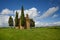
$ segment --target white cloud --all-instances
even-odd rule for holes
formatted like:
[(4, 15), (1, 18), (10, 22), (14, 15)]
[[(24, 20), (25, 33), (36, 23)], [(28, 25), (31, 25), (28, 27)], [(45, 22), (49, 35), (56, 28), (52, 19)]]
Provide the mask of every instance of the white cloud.
[(59, 16), (55, 14), (55, 15), (52, 16), (52, 18), (55, 18)]
[(56, 12), (59, 8), (60, 7), (51, 7), (53, 8), (49, 8), (44, 14), (40, 16), (40, 19), (48, 17)]
[[(9, 16), (7, 15), (0, 15), (0, 27), (8, 27), (8, 22)], [(11, 17), (14, 19), (14, 16)]]
[(49, 23), (45, 23), (38, 21), (35, 23), (36, 28), (37, 27), (44, 27), (49, 25)]
[(54, 25), (60, 26), (60, 21), (56, 22), (54, 22)]
[[(35, 21), (39, 19), (40, 20), (39, 18), (45, 18), (51, 15), (59, 9), (58, 7), (53, 7), (48, 9), (44, 14), (40, 16), (39, 12), (40, 14), (40, 11), (39, 11), (35, 8), (34, 7), (27, 10), (24, 10), (24, 13), (29, 15), (30, 18), (33, 18), (36, 23), (35, 23), (37, 27), (41, 26), (45, 26), (56, 25), (60, 25), (60, 22), (48, 23), (43, 23), (39, 21)], [(3, 14), (1, 15), (0, 16), (0, 26), (8, 26), (8, 20), (9, 16), (7, 15), (3, 15), (5, 14), (14, 14), (15, 16), (16, 12), (17, 11), (19, 15), (19, 19), (20, 18), (21, 12), (21, 10), (13, 10), (15, 11), (7, 9), (3, 9), (1, 13), (0, 11), (0, 14)], [(14, 20), (14, 15), (13, 18)], [(57, 16), (56, 14), (55, 16)], [(25, 16), (26, 16), (26, 15), (25, 14)]]
[[(14, 14), (15, 16), (16, 12), (17, 11), (19, 15), (19, 18), (21, 14), (21, 10), (14, 10), (15, 11), (11, 10), (10, 10), (6, 8), (7, 9), (3, 9), (1, 13), (0, 11), (0, 14), (3, 14), (1, 15), (0, 16), (0, 26), (8, 26), (8, 20), (10, 13), (11, 15)], [(41, 12), (38, 12), (36, 8), (32, 7), (34, 8), (27, 9), (29, 10), (24, 10), (25, 15), (25, 17), (27, 13), (28, 14), (30, 18), (33, 18), (38, 16), (40, 14), (37, 14)], [(14, 20), (14, 15), (13, 18)], [(8, 14), (8, 15), (7, 16), (7, 14)]]
[(1, 16), (0, 14), (0, 26), (4, 27), (3, 26), (9, 27), (8, 26), (8, 21), (10, 13), (12, 16), (14, 14), (13, 10), (10, 10), (6, 8), (4, 9), (0, 12)]
[(0, 27), (3, 26), (8, 26), (8, 20), (9, 16), (5, 15), (0, 15)]
[(37, 21), (35, 24), (36, 27), (40, 27), (43, 26), (41, 27), (50, 26), (60, 26), (60, 21), (56, 22), (50, 22), (52, 23), (48, 22), (50, 23), (45, 23)]
[(13, 14), (13, 10), (10, 10), (6, 8), (2, 10), (1, 14)]
[(38, 12), (36, 8), (32, 8), (28, 10), (28, 13), (31, 18), (33, 18), (37, 16), (38, 16)]

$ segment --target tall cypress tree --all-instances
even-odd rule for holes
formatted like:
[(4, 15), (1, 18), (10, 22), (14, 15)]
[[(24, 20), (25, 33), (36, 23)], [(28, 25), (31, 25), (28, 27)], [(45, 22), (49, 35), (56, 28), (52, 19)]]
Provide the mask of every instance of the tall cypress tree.
[(19, 25), (18, 14), (16, 11), (15, 22), (15, 26), (18, 26)]
[(21, 26), (25, 26), (25, 20), (24, 13), (24, 9), (22, 5), (21, 14)]
[(9, 25), (9, 26), (13, 26), (13, 18), (10, 16), (8, 21)]

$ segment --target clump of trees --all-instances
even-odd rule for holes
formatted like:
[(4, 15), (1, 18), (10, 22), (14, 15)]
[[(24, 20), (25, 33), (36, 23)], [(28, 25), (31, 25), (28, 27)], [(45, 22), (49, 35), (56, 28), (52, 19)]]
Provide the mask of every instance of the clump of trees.
[(13, 18), (10, 16), (8, 21), (9, 25), (9, 26), (13, 26)]
[[(8, 21), (9, 25), (10, 26), (14, 26), (14, 21), (15, 21), (15, 26), (18, 27), (20, 22), (21, 22), (21, 26), (26, 26), (26, 20), (24, 14), (24, 10), (23, 6), (22, 6), (20, 19), (18, 19), (18, 12), (16, 12), (15, 20), (14, 20), (13, 22), (13, 18), (10, 16)], [(30, 27), (35, 27), (35, 23), (33, 19), (30, 19)]]

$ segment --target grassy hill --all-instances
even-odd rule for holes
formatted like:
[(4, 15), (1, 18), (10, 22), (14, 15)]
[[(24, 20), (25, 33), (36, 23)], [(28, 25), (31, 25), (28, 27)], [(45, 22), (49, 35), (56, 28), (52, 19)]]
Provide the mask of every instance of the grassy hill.
[(28, 30), (26, 29), (22, 30), (18, 29), (15, 29), (11, 28), (13, 29), (9, 28), (0, 28), (0, 40), (60, 40), (60, 28), (33, 28)]

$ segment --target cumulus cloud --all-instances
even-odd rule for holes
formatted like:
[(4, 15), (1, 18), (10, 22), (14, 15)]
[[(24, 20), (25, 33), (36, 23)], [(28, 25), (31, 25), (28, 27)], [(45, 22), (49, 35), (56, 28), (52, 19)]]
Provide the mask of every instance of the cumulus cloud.
[(2, 10), (1, 14), (13, 14), (13, 10), (10, 10), (6, 8)]
[(37, 16), (38, 16), (38, 12), (36, 8), (32, 8), (28, 10), (28, 13), (31, 18), (33, 18)]
[(11, 10), (6, 8), (4, 9), (0, 12), (1, 16), (0, 14), (0, 28), (2, 26), (3, 27), (4, 26), (8, 27), (8, 23), (9, 15), (12, 16), (14, 14), (13, 10)]
[[(0, 27), (8, 27), (8, 22), (9, 16), (7, 15), (0, 15)], [(14, 16), (11, 17), (14, 19)]]
[(60, 21), (56, 22), (50, 22), (52, 23), (48, 22), (50, 23), (45, 23), (37, 21), (35, 24), (37, 24), (34, 26), (38, 27), (42, 27), (49, 26), (60, 26)]
[(37, 27), (41, 27), (50, 26), (50, 23), (46, 23), (38, 21), (35, 23), (36, 28)]
[[(3, 9), (1, 13), (0, 11), (0, 14), (3, 14), (1, 15), (0, 16), (0, 26), (4, 26), (2, 25), (8, 26), (8, 20), (10, 13), (11, 15), (15, 14), (14, 15), (16, 14), (16, 11), (18, 12), (19, 16), (20, 19), (21, 11), (21, 10), (14, 10), (15, 11), (11, 10), (10, 10), (6, 8), (7, 9)], [(40, 14), (37, 14), (41, 12), (38, 12), (36, 8), (32, 7), (34, 8), (27, 9), (29, 10), (24, 10), (25, 17), (27, 13), (28, 14), (30, 18), (34, 18), (38, 16)], [(13, 20), (14, 18), (16, 16), (14, 16), (13, 16)], [(6, 15), (7, 14), (9, 15)]]
[(56, 26), (60, 26), (60, 21), (56, 22), (52, 23)]
[(8, 26), (8, 20), (9, 16), (5, 15), (0, 15), (0, 27), (4, 26)]
[[(39, 20), (43, 18), (45, 18), (51, 15), (59, 9), (59, 7), (52, 7), (52, 8), (50, 8), (44, 14), (40, 16), (39, 12), (40, 13), (40, 11), (37, 10), (35, 7), (31, 8), (27, 10), (24, 10), (24, 14), (28, 14), (29, 15), (29, 18), (33, 18), (35, 22), (35, 23), (38, 28), (39, 26), (48, 26), (48, 25), (52, 25), (53, 24), (53, 25), (60, 25), (60, 22), (54, 22), (54, 23), (43, 23), (39, 21), (36, 21), (36, 20)], [(15, 10), (14, 11), (6, 8), (6, 9), (3, 9), (2, 12), (0, 12), (0, 14), (2, 14), (2, 15), (0, 15), (0, 26), (8, 26), (8, 19), (10, 14), (13, 15), (14, 14), (15, 15), (16, 14), (16, 11), (18, 12), (19, 15), (19, 19), (21, 14), (21, 10)], [(12, 16), (13, 20), (15, 16)], [(57, 15), (54, 16), (53, 17), (57, 17)], [(5, 14), (8, 14), (8, 15), (5, 15)], [(39, 19), (39, 18), (41, 18)], [(25, 15), (26, 16), (26, 15)]]
[(48, 17), (56, 12), (59, 8), (60, 7), (51, 7), (53, 8), (49, 8), (44, 14), (40, 16), (40, 19)]

